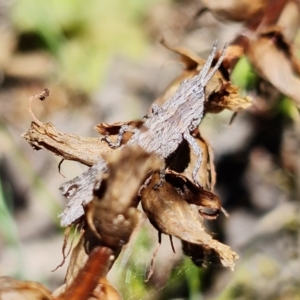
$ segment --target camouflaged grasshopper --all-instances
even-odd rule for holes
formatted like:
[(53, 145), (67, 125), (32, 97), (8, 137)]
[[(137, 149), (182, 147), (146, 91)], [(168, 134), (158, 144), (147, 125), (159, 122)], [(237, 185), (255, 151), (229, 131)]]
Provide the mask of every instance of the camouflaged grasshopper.
[[(166, 159), (179, 147), (183, 140), (186, 140), (196, 154), (197, 158), (196, 164), (193, 170), (192, 176), (195, 183), (200, 186), (197, 176), (202, 160), (202, 153), (199, 146), (191, 134), (198, 126), (203, 118), (205, 95), (205, 88), (208, 82), (216, 72), (220, 66), (224, 58), (227, 47), (227, 43), (223, 48), (220, 56), (215, 66), (209, 71), (217, 50), (217, 40), (213, 45), (212, 50), (201, 70), (199, 74), (190, 79), (185, 79), (180, 85), (174, 95), (161, 106), (154, 104), (152, 106), (152, 113), (147, 116), (142, 128), (137, 129), (125, 124), (121, 128), (116, 142), (114, 143), (109, 140), (107, 136), (104, 138), (112, 148), (118, 148), (121, 144), (122, 138), (124, 133), (129, 131), (134, 133), (126, 145), (139, 144), (145, 151), (155, 153), (161, 158)], [(157, 186), (162, 185), (166, 167), (161, 171), (160, 182)]]

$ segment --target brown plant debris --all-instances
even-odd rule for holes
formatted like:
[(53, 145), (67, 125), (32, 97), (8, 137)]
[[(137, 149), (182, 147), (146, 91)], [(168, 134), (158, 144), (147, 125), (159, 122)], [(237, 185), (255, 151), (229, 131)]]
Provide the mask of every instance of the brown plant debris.
[(275, 36), (275, 32), (268, 34), (260, 37), (260, 38), (252, 42), (247, 52), (250, 60), (260, 75), (267, 80), (281, 92), (294, 100), (299, 108), (300, 105), (300, 83), (298, 66), (295, 64), (295, 60), (293, 60), (289, 50), (289, 45), (285, 43), (279, 36)]
[[(234, 55), (231, 60), (230, 67), (233, 68), (238, 59), (244, 54), (248, 57), (258, 75), (265, 80), (271, 83), (276, 91), (278, 91), (294, 100), (296, 105), (300, 106), (299, 87), (300, 62), (296, 55), (297, 47), (295, 47), (294, 41), (299, 30), (300, 18), (300, 5), (299, 1), (289, 0), (279, 0), (275, 1), (267, 0), (257, 0), (253, 1), (243, 0), (219, 1), (215, 0), (211, 1), (205, 0), (204, 5), (219, 19), (225, 19), (233, 21), (244, 21), (244, 26), (239, 35), (235, 39), (227, 52), (226, 57)], [(175, 51), (183, 55), (187, 54), (184, 52)], [(190, 61), (187, 66), (191, 65)]]
[(111, 155), (107, 159), (109, 174), (101, 175), (101, 184), (96, 181), (97, 188), (94, 189), (94, 198), (87, 208), (87, 222), (89, 226), (102, 242), (104, 244), (112, 248), (117, 248), (122, 246), (128, 242), (132, 232), (140, 222), (141, 218), (141, 213), (135, 207), (137, 203), (136, 198), (140, 187), (151, 171), (158, 171), (164, 163), (159, 158), (152, 154), (146, 152), (138, 146), (127, 147), (122, 151), (116, 151)]
[[(93, 199), (86, 206), (86, 229), (84, 234), (72, 254), (65, 285), (55, 293), (61, 296), (57, 299), (86, 299), (92, 292), (96, 299), (119, 299), (117, 293), (107, 282), (105, 278), (106, 274), (119, 253), (123, 245), (129, 241), (131, 235), (140, 224), (142, 219), (142, 213), (135, 208), (138, 190), (143, 182), (152, 170), (159, 170), (163, 162), (152, 154), (147, 153), (138, 146), (126, 147), (123, 151), (116, 151), (106, 158), (106, 168), (105, 172), (91, 168), (82, 175), (95, 184), (91, 188)], [(86, 191), (75, 190), (75, 194), (80, 192), (83, 197)], [(89, 171), (93, 175), (93, 179), (89, 175)], [(103, 282), (105, 282), (105, 289), (103, 289)], [(108, 262), (108, 256), (110, 256), (110, 261)], [(68, 211), (63, 219), (68, 215)], [(101, 280), (98, 282), (99, 275)], [(95, 288), (98, 283), (98, 289)], [(79, 285), (79, 282), (84, 283)], [(110, 295), (113, 294), (115, 298)]]
[(2, 276), (4, 277), (0, 277), (0, 299), (3, 300), (19, 299), (26, 300), (55, 300), (52, 296), (50, 291), (49, 291), (41, 284), (37, 282), (25, 281), (20, 281), (7, 276)]
[(45, 124), (43, 123), (39, 124), (35, 122), (31, 122), (31, 127), (28, 132), (22, 135), (35, 150), (45, 149), (64, 159), (69, 160), (77, 161), (88, 166), (91, 166), (97, 163), (101, 157), (100, 153), (112, 152), (112, 149), (100, 138), (83, 137), (75, 134), (66, 133), (59, 131), (50, 123)]
[[(141, 191), (141, 201), (143, 209), (152, 224), (159, 232), (177, 237), (182, 240), (203, 247), (206, 251), (211, 250), (215, 252), (223, 265), (233, 270), (236, 258), (238, 260), (238, 255), (227, 246), (213, 239), (204, 229), (200, 216), (196, 214), (187, 201), (188, 195), (190, 195), (190, 191), (187, 186), (176, 187), (176, 182), (167, 176), (167, 180), (163, 187), (158, 189), (157, 191), (153, 189), (155, 183), (158, 179), (158, 174), (154, 174), (148, 186)], [(215, 208), (220, 207), (219, 201), (217, 196), (210, 195), (209, 199), (198, 190), (198, 197), (193, 196), (193, 202), (197, 200), (199, 204), (208, 204)]]
[[(171, 47), (164, 43), (167, 47), (180, 55), (186, 66), (186, 70), (167, 90), (164, 95), (156, 100), (142, 122), (140, 120), (110, 124), (101, 123), (94, 127), (102, 137), (96, 138), (88, 138), (58, 131), (51, 123), (44, 124), (35, 117), (31, 109), (31, 102), (35, 99), (43, 99), (50, 93), (45, 90), (40, 94), (30, 98), (28, 105), (33, 121), (29, 130), (23, 136), (35, 150), (45, 149), (64, 159), (78, 161), (90, 167), (87, 171), (62, 185), (60, 189), (68, 201), (67, 207), (60, 216), (62, 226), (80, 225), (82, 232), (79, 242), (73, 250), (64, 285), (59, 288), (49, 299), (120, 299), (118, 292), (107, 282), (106, 275), (123, 247), (137, 230), (146, 216), (159, 233), (177, 237), (181, 240), (184, 253), (190, 257), (196, 265), (201, 266), (205, 260), (209, 261), (210, 254), (216, 256), (221, 264), (233, 270), (238, 255), (227, 246), (214, 239), (204, 228), (203, 221), (216, 219), (222, 209), (220, 199), (213, 191), (216, 176), (213, 161), (213, 152), (207, 141), (201, 136), (197, 127), (207, 112), (218, 112), (225, 108), (236, 112), (246, 108), (251, 104), (248, 98), (238, 97), (238, 88), (230, 84), (228, 67), (232, 61), (237, 59), (239, 46), (231, 49), (230, 56), (224, 58), (226, 46), (220, 54), (216, 54), (216, 42), (206, 63), (199, 57), (184, 49)], [(145, 215), (136, 208), (140, 201)], [(110, 147), (116, 144), (123, 147), (116, 149)], [(185, 80), (178, 89), (179, 81)]]
[(28, 110), (34, 121), (31, 123), (31, 127), (26, 134), (25, 132), (22, 136), (33, 148), (35, 150), (45, 149), (64, 159), (77, 161), (89, 166), (96, 164), (101, 158), (100, 154), (113, 151), (101, 138), (96, 138), (82, 137), (78, 135), (61, 132), (56, 129), (53, 124), (49, 123), (44, 124), (36, 117), (32, 111), (32, 101), (38, 99), (42, 101), (51, 94), (46, 87), (40, 94), (34, 95), (28, 99)]

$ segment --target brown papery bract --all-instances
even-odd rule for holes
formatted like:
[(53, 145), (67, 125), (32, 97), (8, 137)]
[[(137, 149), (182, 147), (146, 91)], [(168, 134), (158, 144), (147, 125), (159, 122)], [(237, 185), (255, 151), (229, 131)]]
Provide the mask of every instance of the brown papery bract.
[(260, 13), (265, 8), (269, 1), (270, 0), (211, 0), (203, 0), (204, 5), (209, 9), (219, 18), (223, 20), (240, 21), (246, 21)]
[[(216, 252), (221, 262), (224, 266), (229, 267), (233, 270), (235, 261), (239, 256), (227, 246), (215, 240), (205, 231), (200, 216), (195, 214), (189, 203), (184, 199), (184, 195), (181, 194), (176, 187), (173, 182), (166, 181), (164, 185), (157, 190), (152, 189), (159, 177), (158, 174), (154, 174), (148, 186), (141, 191), (141, 201), (143, 209), (152, 224), (159, 232), (176, 237), (187, 242), (199, 245), (205, 249), (212, 250)], [(213, 199), (212, 206), (215, 207), (216, 203)], [(205, 203), (210, 202), (205, 199)]]
[(20, 281), (6, 276), (2, 276), (4, 277), (0, 277), (0, 299), (3, 300), (21, 299), (24, 300), (56, 300), (52, 296), (50, 291), (49, 291), (41, 284), (36, 282), (26, 281)]
[(131, 146), (115, 152), (106, 158), (109, 171), (109, 174), (105, 175), (99, 187), (94, 189), (94, 198), (88, 205), (86, 214), (87, 220), (89, 226), (104, 244), (112, 248), (117, 248), (126, 244), (135, 228), (140, 224), (142, 219), (141, 212), (136, 209), (137, 202), (136, 199), (140, 187), (147, 178), (150, 171), (157, 171), (162, 167), (163, 163), (159, 158), (152, 154), (147, 153), (141, 148), (137, 146)]
[(292, 56), (288, 50), (289, 48), (287, 44), (280, 42), (278, 38), (271, 34), (269, 35), (263, 36), (252, 42), (247, 53), (251, 61), (261, 76), (268, 81), (280, 91), (294, 100), (299, 108), (300, 104), (300, 82), (299, 75), (296, 73), (299, 63), (295, 65), (295, 59), (291, 60)]
[(21, 136), (36, 150), (45, 149), (62, 158), (68, 160), (77, 161), (88, 166), (91, 166), (97, 163), (101, 157), (100, 154), (103, 153), (112, 152), (113, 150), (100, 138), (84, 137), (74, 134), (62, 132), (56, 129), (54, 125), (50, 123), (41, 123), (31, 122), (31, 128)]

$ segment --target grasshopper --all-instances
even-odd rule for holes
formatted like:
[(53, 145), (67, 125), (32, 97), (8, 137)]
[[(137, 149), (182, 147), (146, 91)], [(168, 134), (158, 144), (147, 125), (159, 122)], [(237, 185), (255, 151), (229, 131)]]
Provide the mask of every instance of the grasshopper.
[[(208, 57), (199, 74), (196, 75), (192, 78), (183, 80), (174, 95), (161, 106), (153, 104), (151, 108), (151, 113), (147, 116), (142, 128), (138, 129), (132, 127), (128, 125), (123, 125), (120, 129), (116, 142), (111, 142), (106, 135), (104, 139), (112, 148), (116, 148), (120, 146), (124, 133), (129, 131), (134, 133), (126, 145), (139, 144), (145, 151), (154, 153), (163, 159), (167, 158), (179, 147), (183, 140), (186, 140), (198, 157), (194, 168), (192, 174), (193, 179), (196, 184), (200, 186), (197, 176), (202, 160), (202, 154), (201, 149), (191, 134), (198, 126), (203, 118), (205, 97), (205, 88), (208, 82), (214, 75), (220, 66), (224, 58), (227, 47), (227, 43), (223, 48), (220, 56), (215, 66), (210, 70), (213, 60), (217, 51), (217, 41), (215, 41), (211, 52)], [(158, 186), (163, 183), (166, 165), (160, 175), (161, 180)]]

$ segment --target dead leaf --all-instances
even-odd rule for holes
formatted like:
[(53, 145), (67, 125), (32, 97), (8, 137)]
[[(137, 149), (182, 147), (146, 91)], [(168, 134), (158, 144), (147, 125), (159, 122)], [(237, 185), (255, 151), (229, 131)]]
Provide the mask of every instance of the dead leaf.
[(183, 63), (186, 70), (190, 70), (193, 71), (197, 69), (198, 69), (199, 65), (202, 66), (205, 62), (205, 60), (201, 59), (199, 56), (185, 48), (181, 47), (177, 47), (170, 45), (163, 37), (160, 41), (160, 43), (168, 49), (180, 55), (180, 59)]
[[(267, 1), (269, 0), (217, 1), (219, 0), (209, 1), (205, 0), (204, 3), (209, 10), (218, 17), (233, 20), (242, 21), (246, 21), (245, 27), (249, 30), (248, 38), (243, 32), (233, 43), (234, 45), (244, 49), (250, 60), (256, 69), (260, 76), (269, 82), (282, 93), (295, 100), (298, 106), (300, 105), (299, 90), (299, 79), (297, 75), (300, 74), (300, 65), (299, 61), (294, 54), (291, 44), (294, 40), (299, 29), (300, 21), (300, 4), (296, 1), (290, 0)], [(224, 104), (227, 108), (236, 112), (250, 105), (249, 99), (236, 97), (236, 90), (231, 88), (228, 90), (222, 90), (230, 97), (220, 100), (219, 94), (213, 102), (218, 101), (217, 106), (212, 105), (212, 109), (217, 113)]]
[(243, 97), (245, 98), (240, 97), (238, 92), (239, 88), (235, 86), (228, 82), (223, 84), (222, 88), (216, 93), (212, 93), (208, 100), (205, 103), (205, 111), (212, 113), (218, 113), (224, 109), (227, 109), (236, 112), (246, 109), (252, 105), (251, 99), (248, 97)]
[[(213, 193), (195, 185), (192, 181), (189, 180), (185, 177), (177, 173), (172, 171), (168, 171), (166, 175), (168, 182), (172, 184), (172, 185), (176, 191), (186, 202), (190, 204), (195, 204), (199, 208), (199, 212), (201, 216), (207, 219), (215, 219), (218, 217), (221, 206), (220, 198)], [(205, 211), (210, 211), (210, 213), (206, 213)]]
[(275, 25), (287, 4), (291, 2), (290, 0), (278, 0), (274, 1), (268, 1), (266, 4), (264, 9), (261, 14), (257, 15), (252, 18), (248, 19), (247, 26), (247, 28), (253, 31), (260, 32), (258, 31), (263, 30), (268, 27), (271, 26)]
[(182, 240), (195, 244), (201, 245), (205, 249), (214, 251), (218, 256), (223, 265), (233, 270), (235, 261), (239, 256), (227, 246), (213, 239), (205, 230), (202, 224), (199, 220), (199, 216), (195, 214), (190, 205), (185, 200), (167, 180), (164, 185), (156, 190), (152, 189), (159, 178), (159, 174), (154, 174), (151, 179), (148, 186), (141, 191), (141, 200), (142, 206), (150, 221), (157, 230), (165, 234), (175, 236)]
[(127, 243), (133, 231), (141, 221), (140, 213), (135, 207), (137, 204), (136, 198), (140, 187), (151, 171), (159, 170), (164, 163), (154, 155), (146, 152), (141, 148), (137, 146), (124, 147), (121, 151), (116, 151), (111, 155), (106, 157), (109, 171), (109, 173), (104, 175), (100, 186), (94, 190), (94, 198), (87, 208), (87, 220), (88, 224), (104, 245), (114, 248), (120, 247)]
[(279, 28), (282, 35), (287, 43), (293, 43), (293, 42), (296, 37), (299, 30), (300, 20), (300, 11), (299, 2), (295, 1), (288, 1), (283, 8), (280, 13), (280, 16), (277, 18), (276, 25)]
[(41, 284), (37, 282), (27, 281), (20, 281), (7, 276), (2, 276), (4, 277), (0, 277), (0, 299), (3, 300), (21, 299), (24, 300), (54, 300), (50, 292)]
[(91, 166), (97, 163), (101, 157), (102, 152), (103, 153), (113, 152), (113, 149), (109, 147), (107, 143), (100, 138), (83, 137), (75, 134), (61, 132), (56, 129), (53, 124), (49, 123), (45, 124), (41, 123), (41, 125), (35, 122), (31, 122), (31, 127), (28, 132), (22, 135), (33, 148), (35, 150), (45, 149), (67, 160), (71, 160), (80, 162), (86, 165)]
[(203, 0), (204, 5), (218, 18), (222, 20), (241, 21), (246, 21), (258, 14), (264, 9), (267, 4), (268, 4), (269, 0), (251, 0), (253, 1), (245, 0)]
[(300, 81), (299, 77), (295, 74), (295, 70), (288, 53), (285, 49), (280, 47), (273, 39), (265, 37), (261, 37), (250, 44), (249, 48), (247, 53), (250, 60), (252, 62), (259, 74), (273, 85), (282, 93), (293, 99), (297, 104), (299, 108), (300, 105)]
[[(163, 162), (154, 155), (147, 153), (138, 146), (131, 146), (115, 152), (105, 158), (105, 169), (95, 168), (93, 171), (94, 166), (90, 168), (87, 172), (67, 183), (66, 190), (73, 196), (80, 192), (82, 199), (89, 199), (92, 193), (93, 201), (85, 205), (87, 224), (84, 234), (73, 251), (67, 273), (65, 285), (59, 288), (55, 293), (59, 300), (68, 299), (74, 300), (81, 299), (121, 299), (118, 293), (107, 281), (105, 276), (117, 257), (123, 245), (129, 241), (131, 235), (141, 221), (141, 213), (134, 207), (137, 205), (136, 198), (140, 186), (152, 170), (159, 170)], [(84, 198), (84, 193), (88, 194), (88, 198)], [(82, 189), (77, 189), (79, 185)], [(88, 188), (84, 187), (88, 184)]]

